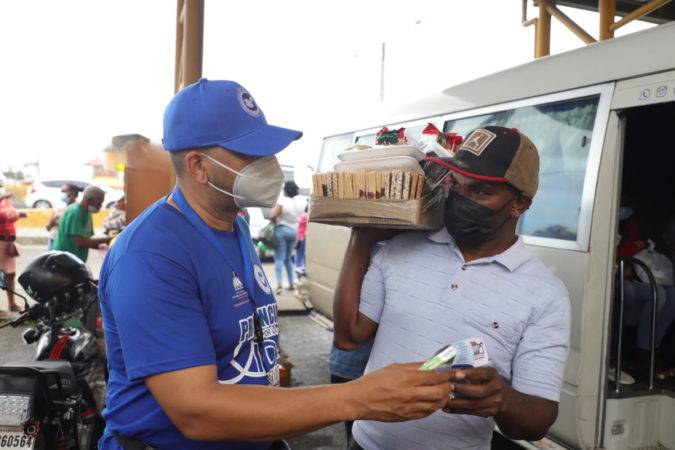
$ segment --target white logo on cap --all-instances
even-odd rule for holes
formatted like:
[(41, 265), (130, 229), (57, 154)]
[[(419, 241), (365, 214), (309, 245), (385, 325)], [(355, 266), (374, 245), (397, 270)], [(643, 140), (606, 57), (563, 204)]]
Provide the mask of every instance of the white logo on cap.
[(238, 93), (239, 102), (243, 110), (248, 114), (254, 117), (261, 116), (262, 112), (251, 94), (247, 90), (240, 86)]
[(484, 129), (478, 129), (474, 130), (460, 148), (460, 150), (465, 150), (470, 152), (476, 155), (476, 156), (480, 156), (487, 146), (496, 138), (496, 134), (488, 130)]
[(254, 276), (260, 288), (267, 294), (271, 294), (272, 290), (268, 281), (262, 269), (259, 265), (254, 265)]

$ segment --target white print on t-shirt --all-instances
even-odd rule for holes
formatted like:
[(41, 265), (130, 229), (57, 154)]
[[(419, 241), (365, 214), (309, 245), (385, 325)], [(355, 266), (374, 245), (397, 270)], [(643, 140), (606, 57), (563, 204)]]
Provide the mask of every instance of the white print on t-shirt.
[(238, 307), (243, 305), (249, 303), (250, 299), (248, 293), (245, 288), (241, 281), (233, 271), (233, 283), (234, 293), (233, 297), (234, 307)]
[(263, 269), (258, 265), (254, 265), (254, 276), (260, 288), (267, 294), (271, 294), (272, 290), (268, 280), (264, 273)]
[[(256, 311), (261, 322), (263, 335), (263, 342), (262, 346), (256, 342), (254, 320), (253, 314), (239, 321), (240, 333), (239, 342), (234, 351), (230, 365), (238, 374), (226, 380), (218, 380), (223, 384), (236, 384), (246, 377), (260, 378), (267, 377), (271, 380), (276, 378), (278, 350), (274, 337), (278, 335), (278, 316), (277, 305), (273, 303), (258, 307)], [(266, 368), (270, 370), (269, 374)]]

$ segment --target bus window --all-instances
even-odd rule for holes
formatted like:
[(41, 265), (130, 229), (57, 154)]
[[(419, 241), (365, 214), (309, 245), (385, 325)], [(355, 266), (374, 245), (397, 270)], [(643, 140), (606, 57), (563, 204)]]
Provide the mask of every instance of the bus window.
[(493, 125), (516, 128), (530, 138), (539, 150), (540, 160), (539, 188), (531, 207), (522, 217), (518, 225), (518, 233), (522, 235), (576, 241), (578, 232), (579, 219), (586, 168), (599, 98), (599, 95), (579, 99), (569, 100), (496, 112), (479, 116), (450, 120), (444, 124), (444, 131), (457, 133), (465, 137), (471, 130), (482, 126)]
[(318, 167), (318, 172), (326, 172), (332, 170), (334, 165), (338, 162), (337, 155), (341, 153), (351, 146), (352, 142), (352, 133), (345, 134), (327, 137), (325, 138)]
[(366, 135), (358, 136), (355, 141), (356, 144), (361, 144), (365, 145), (374, 146), (375, 144), (375, 134), (368, 134)]

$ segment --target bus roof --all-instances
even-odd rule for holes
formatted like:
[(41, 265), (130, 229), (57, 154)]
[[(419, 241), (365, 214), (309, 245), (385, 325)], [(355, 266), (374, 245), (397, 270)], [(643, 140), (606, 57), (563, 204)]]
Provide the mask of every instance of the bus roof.
[(592, 44), (563, 53), (546, 57), (448, 88), (439, 94), (401, 105), (389, 105), (385, 104), (360, 116), (366, 120), (359, 122), (357, 128), (341, 128), (341, 132), (360, 130), (422, 118), (435, 116), (522, 99), (654, 73), (675, 70), (675, 52), (672, 47), (675, 40), (675, 23), (669, 23), (621, 37)]

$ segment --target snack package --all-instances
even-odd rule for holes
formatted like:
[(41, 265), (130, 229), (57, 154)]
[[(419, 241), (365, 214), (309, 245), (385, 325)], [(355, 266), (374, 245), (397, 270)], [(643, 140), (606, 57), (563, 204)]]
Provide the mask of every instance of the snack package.
[(448, 132), (444, 133), (446, 142), (446, 146), (445, 148), (452, 152), (453, 156), (457, 152), (463, 141), (463, 137), (456, 133)]
[(405, 132), (405, 128), (401, 128), (396, 130), (390, 130), (385, 126), (376, 133), (376, 145), (395, 145), (406, 144), (410, 143), (408, 138)]
[(489, 366), (489, 359), (486, 347), (484, 341), (478, 338), (465, 339), (444, 347), (440, 349), (420, 367), (420, 370), (452, 370)]
[(433, 124), (429, 123), (425, 129), (423, 130), (421, 139), (416, 146), (428, 156), (449, 157), (454, 156), (454, 152), (451, 147), (448, 146), (447, 134), (442, 132)]

